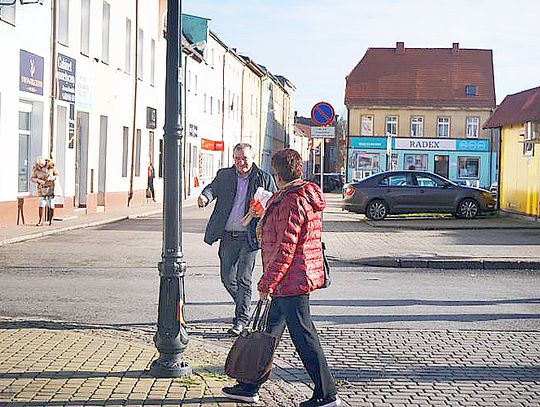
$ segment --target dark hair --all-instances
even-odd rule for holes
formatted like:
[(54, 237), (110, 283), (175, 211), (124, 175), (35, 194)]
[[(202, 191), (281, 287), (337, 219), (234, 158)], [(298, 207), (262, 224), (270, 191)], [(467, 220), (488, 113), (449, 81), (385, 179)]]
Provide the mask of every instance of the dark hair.
[(273, 169), (283, 181), (288, 182), (292, 181), (301, 177), (303, 161), (300, 155), (296, 150), (290, 149), (280, 149), (271, 157), (271, 165)]

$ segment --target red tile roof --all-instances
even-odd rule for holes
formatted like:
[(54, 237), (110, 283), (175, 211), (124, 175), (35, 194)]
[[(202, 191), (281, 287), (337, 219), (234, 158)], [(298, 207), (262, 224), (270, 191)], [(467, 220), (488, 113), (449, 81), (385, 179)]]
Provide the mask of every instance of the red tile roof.
[[(397, 48), (369, 48), (363, 58), (346, 78), (345, 104), (349, 106), (353, 105), (370, 106), (460, 107), (483, 108), (494, 108), (496, 104), (495, 97), (492, 51), (477, 49), (459, 49), (459, 43), (454, 43), (452, 48), (405, 48), (403, 43), (397, 43)], [(467, 85), (476, 85), (476, 96), (467, 96), (464, 90)]]
[(501, 127), (507, 125), (524, 123), (530, 121), (536, 121), (540, 120), (540, 87), (539, 87), (506, 96), (501, 105), (497, 108), (493, 114), (486, 122), (483, 127), (486, 128), (490, 128)]

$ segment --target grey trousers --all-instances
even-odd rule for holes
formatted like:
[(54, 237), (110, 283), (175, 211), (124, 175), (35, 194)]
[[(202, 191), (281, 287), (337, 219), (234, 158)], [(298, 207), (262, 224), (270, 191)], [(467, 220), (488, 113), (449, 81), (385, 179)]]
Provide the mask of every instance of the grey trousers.
[(247, 324), (249, 317), (252, 291), (251, 287), (252, 277), (257, 251), (250, 248), (247, 239), (247, 234), (243, 234), (237, 237), (233, 237), (226, 233), (220, 242), (219, 251), (221, 280), (224, 286), (235, 302), (235, 315), (232, 323), (238, 323)]

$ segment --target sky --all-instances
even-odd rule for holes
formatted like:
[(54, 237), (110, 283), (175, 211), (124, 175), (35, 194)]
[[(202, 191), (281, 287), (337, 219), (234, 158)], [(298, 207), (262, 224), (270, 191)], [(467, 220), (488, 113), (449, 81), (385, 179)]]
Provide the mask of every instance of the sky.
[(509, 94), (540, 86), (540, 0), (295, 0), (182, 0), (182, 12), (211, 19), (209, 28), (228, 45), (266, 67), (273, 73), (287, 77), (296, 87), (294, 103), (299, 116), (309, 116), (313, 105), (320, 101), (327, 101), (333, 105), (337, 114), (346, 115), (344, 101), (345, 79), (370, 47), (395, 47), (396, 42), (403, 41), (406, 48), (451, 48), (453, 42), (458, 42), (461, 48), (493, 50), (496, 99), (498, 104)]

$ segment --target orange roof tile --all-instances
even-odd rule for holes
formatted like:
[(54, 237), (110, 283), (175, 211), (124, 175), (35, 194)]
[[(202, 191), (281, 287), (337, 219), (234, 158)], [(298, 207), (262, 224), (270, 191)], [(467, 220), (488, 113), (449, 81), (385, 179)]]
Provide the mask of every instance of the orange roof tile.
[(524, 123), (530, 121), (536, 121), (540, 120), (540, 87), (537, 87), (514, 94), (506, 96), (501, 105), (497, 108), (493, 114), (486, 122), (483, 127), (486, 128), (490, 128), (501, 127), (505, 125)]

